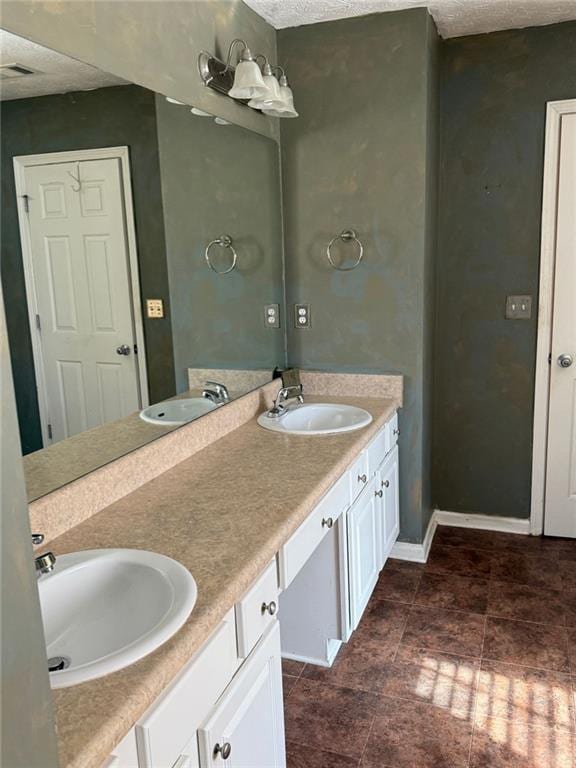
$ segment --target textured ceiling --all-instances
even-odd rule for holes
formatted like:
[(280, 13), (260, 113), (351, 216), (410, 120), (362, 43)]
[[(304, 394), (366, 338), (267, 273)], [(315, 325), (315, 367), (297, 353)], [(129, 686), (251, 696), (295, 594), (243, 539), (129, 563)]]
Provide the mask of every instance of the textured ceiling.
[(98, 70), (90, 66), (0, 29), (0, 65), (17, 64), (33, 69), (35, 74), (18, 77), (2, 79), (0, 83), (0, 100), (10, 100), (75, 91), (86, 90), (122, 84), (126, 81)]
[(576, 0), (243, 0), (255, 11), (277, 29), (380, 12), (393, 11), (417, 7), (428, 7), (443, 38), (484, 33), (499, 30), (544, 25), (576, 19)]

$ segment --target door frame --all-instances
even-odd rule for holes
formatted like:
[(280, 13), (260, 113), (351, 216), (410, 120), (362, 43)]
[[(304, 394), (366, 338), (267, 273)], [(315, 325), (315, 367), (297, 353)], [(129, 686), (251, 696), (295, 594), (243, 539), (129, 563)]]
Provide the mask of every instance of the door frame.
[(51, 444), (47, 427), (49, 420), (48, 404), (41, 339), (36, 324), (37, 309), (38, 305), (34, 276), (29, 223), (25, 203), (26, 186), (25, 175), (26, 168), (35, 166), (94, 160), (115, 159), (120, 162), (122, 195), (124, 206), (123, 210), (128, 254), (128, 272), (133, 323), (137, 348), (137, 376), (141, 408), (146, 408), (149, 404), (147, 366), (139, 276), (137, 244), (134, 217), (129, 150), (128, 146), (78, 150), (15, 156), (13, 160), (18, 216), (28, 313), (40, 417), (43, 447)]
[(554, 278), (556, 248), (557, 201), (561, 121), (563, 115), (576, 113), (576, 99), (547, 102), (546, 115), (541, 234), (536, 366), (533, 430), (530, 532), (534, 535), (542, 534), (544, 527), (549, 400), (551, 367), (549, 361), (551, 352)]

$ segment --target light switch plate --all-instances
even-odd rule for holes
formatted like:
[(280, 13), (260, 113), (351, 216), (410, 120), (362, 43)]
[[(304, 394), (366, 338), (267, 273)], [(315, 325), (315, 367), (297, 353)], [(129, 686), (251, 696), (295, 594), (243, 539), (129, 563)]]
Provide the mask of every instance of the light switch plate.
[(506, 319), (531, 319), (532, 299), (531, 295), (513, 295), (507, 297), (506, 304)]
[(147, 317), (153, 319), (158, 319), (164, 317), (164, 307), (162, 299), (146, 299), (146, 305)]
[(311, 325), (310, 304), (294, 304), (294, 322), (296, 328), (309, 328)]
[(264, 307), (264, 322), (266, 327), (273, 328), (280, 328), (280, 323), (279, 304), (265, 304)]

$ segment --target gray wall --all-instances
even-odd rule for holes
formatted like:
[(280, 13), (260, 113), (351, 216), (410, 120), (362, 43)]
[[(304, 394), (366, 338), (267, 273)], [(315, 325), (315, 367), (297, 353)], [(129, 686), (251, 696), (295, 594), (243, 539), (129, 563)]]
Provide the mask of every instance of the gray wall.
[(2, 588), (0, 626), (1, 712), (0, 735), (0, 764), (5, 768), (56, 768), (58, 763), (56, 743), (41, 616), (34, 567), (19, 438), (1, 287), (0, 288), (0, 502), (1, 506), (0, 535), (0, 577)]
[(197, 70), (197, 55), (204, 49), (224, 58), (232, 39), (239, 37), (248, 41), (253, 53), (260, 52), (268, 56), (271, 62), (276, 62), (276, 33), (266, 22), (240, 0), (81, 0), (2, 0), (2, 27), (13, 33), (18, 34), (157, 92), (172, 96), (226, 119), (269, 136), (278, 137), (278, 121), (225, 98), (203, 85)]
[[(264, 303), (283, 303), (283, 276), (279, 149), (274, 140), (233, 125), (216, 125), (212, 119), (192, 115), (189, 110), (170, 104), (160, 96), (157, 101), (159, 147), (165, 222), (177, 388), (179, 392), (188, 389), (186, 367), (251, 369), (284, 366), (286, 360), (284, 328), (272, 329), (264, 325)], [(223, 234), (232, 236), (238, 256), (237, 268), (229, 274), (217, 275), (208, 268), (204, 255), (206, 244)], [(230, 266), (230, 253), (214, 245), (209, 253), (220, 270)]]
[[(289, 320), (293, 302), (311, 303), (312, 328), (289, 331), (289, 360), (292, 364), (327, 370), (401, 373), (406, 376), (405, 406), (401, 414), (401, 539), (420, 542), (430, 515), (429, 463), (431, 362), (429, 351), (432, 330), (435, 181), (435, 119), (437, 39), (432, 21), (424, 8), (282, 30), (279, 34), (279, 59), (289, 72), (301, 118), (281, 123), (282, 136), (288, 303)], [(333, 272), (325, 257), (325, 245), (333, 236), (348, 227), (356, 228), (365, 245), (365, 261), (355, 272)]]
[[(528, 518), (530, 509), (531, 461), (542, 180), (546, 101), (576, 98), (576, 22), (449, 40), (442, 44), (442, 97), (441, 101), (442, 155), (438, 265), (438, 307), (435, 350), (434, 500), (441, 509)], [(503, 318), (506, 294), (532, 294), (535, 307), (531, 321), (508, 321)]]
[[(40, 449), (42, 445), (18, 223), (18, 217), (12, 158), (21, 155), (125, 145), (129, 147), (141, 290), (143, 299), (148, 296), (164, 299), (169, 311), (169, 299), (156, 123), (155, 94), (136, 86), (120, 86), (89, 91), (11, 101), (2, 103), (1, 120), (1, 167), (2, 201), (1, 220), (2, 236), (0, 245), (2, 278), (23, 451), (27, 453)], [(175, 393), (170, 314), (164, 320), (149, 320), (143, 311), (146, 345), (150, 402), (157, 402)]]

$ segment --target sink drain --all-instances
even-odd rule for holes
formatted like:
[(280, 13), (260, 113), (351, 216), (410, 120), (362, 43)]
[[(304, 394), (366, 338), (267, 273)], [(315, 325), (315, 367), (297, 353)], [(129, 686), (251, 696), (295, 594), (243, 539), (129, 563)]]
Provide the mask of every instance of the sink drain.
[(56, 656), (48, 659), (48, 664), (49, 672), (61, 671), (66, 669), (70, 666), (71, 662), (71, 658), (64, 656)]

